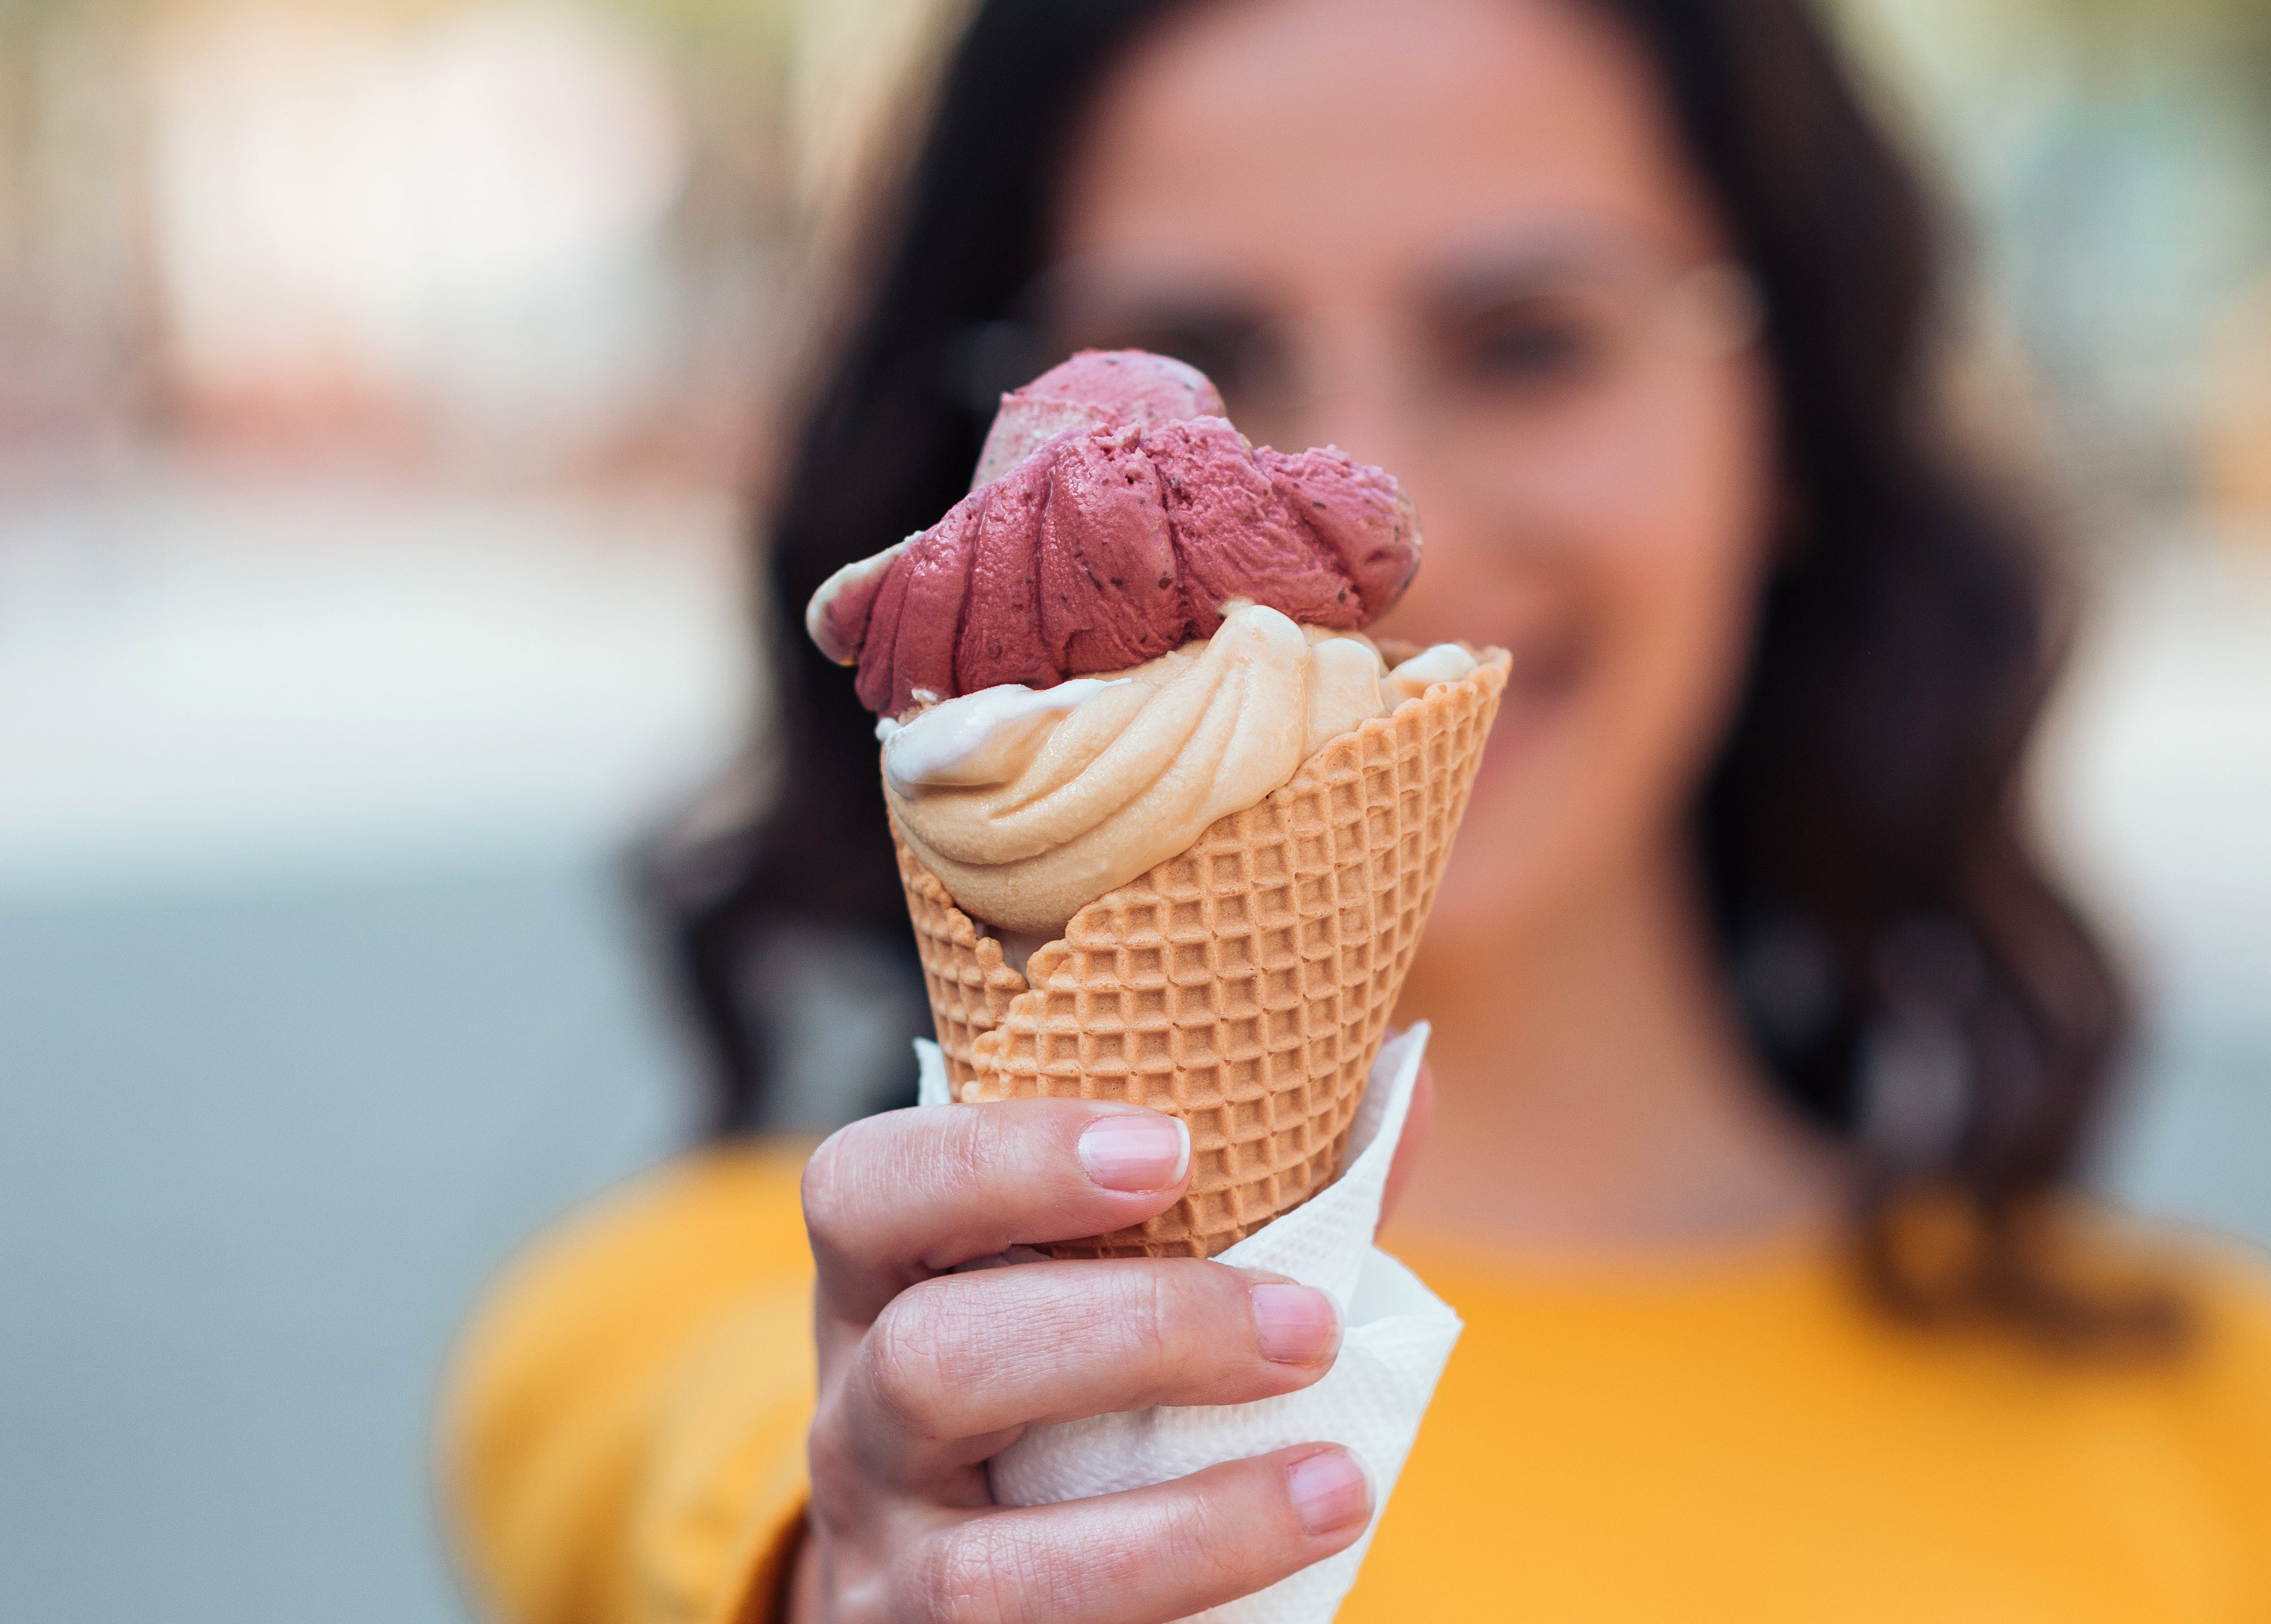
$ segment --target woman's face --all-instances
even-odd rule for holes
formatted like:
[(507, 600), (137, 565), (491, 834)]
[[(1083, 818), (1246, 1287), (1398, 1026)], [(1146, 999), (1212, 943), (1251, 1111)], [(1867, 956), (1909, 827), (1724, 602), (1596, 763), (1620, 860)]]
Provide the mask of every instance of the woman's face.
[(1611, 23), (1568, 0), (1225, 0), (1169, 25), (1108, 83), (1068, 168), (1046, 302), (1060, 341), (1174, 348), (1213, 372), (1250, 438), (1287, 448), (1330, 443), (1396, 473), (1417, 503), (1426, 538), (1421, 573), (1380, 635), (1508, 647), (1515, 671), (1430, 931), (1430, 944), (1459, 952), (1549, 931), (1674, 838), (1741, 676), (1774, 501), (1772, 406), (1746, 294), (1640, 50)]

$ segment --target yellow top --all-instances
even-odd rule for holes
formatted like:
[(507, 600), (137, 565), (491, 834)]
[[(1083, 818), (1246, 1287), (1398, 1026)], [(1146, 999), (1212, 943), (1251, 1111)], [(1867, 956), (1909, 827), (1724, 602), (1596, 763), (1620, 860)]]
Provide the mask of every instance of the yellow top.
[[(1404, 1238), (1399, 1250), (1468, 1323), (1342, 1620), (1885, 1620), (2017, 1624), (2271, 1620), (2271, 1285), (2250, 1261), (2202, 1246), (2178, 1263), (2203, 1325), (2196, 1348), (2179, 1360), (2141, 1370), (2061, 1367), (1999, 1343), (1893, 1330), (1857, 1301), (1825, 1247), (1791, 1242), (1685, 1267), (1555, 1276)], [(796, 1202), (797, 1150), (716, 1150), (664, 1167), (546, 1238), (495, 1288), (464, 1349), (443, 1422), (444, 1472), (465, 1568), (495, 1615), (523, 1624), (647, 1624), (764, 1620), (804, 1494), (803, 1433), (810, 1406), (809, 1272)]]

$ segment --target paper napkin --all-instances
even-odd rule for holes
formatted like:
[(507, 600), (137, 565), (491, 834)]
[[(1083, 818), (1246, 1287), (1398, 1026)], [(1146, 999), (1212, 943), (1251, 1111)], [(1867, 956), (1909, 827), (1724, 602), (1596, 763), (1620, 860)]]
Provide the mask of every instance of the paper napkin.
[[(994, 1495), (1008, 1506), (1049, 1504), (1159, 1483), (1214, 1464), (1298, 1443), (1330, 1441), (1350, 1449), (1373, 1484), (1376, 1528), (1463, 1322), (1404, 1265), (1373, 1245), (1387, 1173), (1401, 1136), (1429, 1032), (1421, 1023), (1382, 1046), (1347, 1140), (1341, 1176), (1317, 1196), (1219, 1255), (1220, 1263), (1281, 1274), (1329, 1292), (1343, 1309), (1346, 1332), (1338, 1359), (1328, 1375), (1304, 1390), (1243, 1405), (1154, 1408), (1033, 1428), (989, 1464)], [(1355, 1546), (1262, 1591), (1197, 1615), (1210, 1624), (1327, 1624), (1351, 1587), (1373, 1538), (1370, 1526)], [(951, 1096), (936, 1045), (918, 1041), (921, 1105), (946, 1105)]]

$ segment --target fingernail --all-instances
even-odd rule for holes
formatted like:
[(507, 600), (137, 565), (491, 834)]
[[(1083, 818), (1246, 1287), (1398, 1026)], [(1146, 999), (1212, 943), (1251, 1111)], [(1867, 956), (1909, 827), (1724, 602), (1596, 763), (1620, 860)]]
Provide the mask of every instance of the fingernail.
[(1190, 1153), (1189, 1132), (1182, 1120), (1155, 1112), (1100, 1117), (1084, 1129), (1078, 1142), (1078, 1156), (1090, 1179), (1103, 1188), (1131, 1193), (1162, 1189), (1178, 1183), (1188, 1171)]
[(1322, 1362), (1336, 1352), (1341, 1338), (1340, 1315), (1332, 1299), (1322, 1291), (1295, 1284), (1266, 1283), (1254, 1285), (1249, 1292), (1261, 1356), (1269, 1361), (1303, 1365)]
[(1313, 1536), (1327, 1534), (1365, 1518), (1369, 1509), (1368, 1487), (1362, 1471), (1347, 1453), (1334, 1449), (1305, 1457), (1287, 1467), (1288, 1492), (1297, 1516), (1307, 1531)]

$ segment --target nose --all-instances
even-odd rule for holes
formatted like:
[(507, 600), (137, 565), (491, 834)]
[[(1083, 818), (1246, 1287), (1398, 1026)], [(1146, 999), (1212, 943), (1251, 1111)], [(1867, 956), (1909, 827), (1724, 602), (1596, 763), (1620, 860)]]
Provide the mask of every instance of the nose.
[(1299, 324), (1302, 340), (1296, 350), (1302, 407), (1299, 414), (1303, 444), (1331, 444), (1363, 462), (1399, 472), (1410, 464), (1417, 445), (1415, 404), (1408, 381), (1413, 370), (1387, 323), (1373, 312), (1319, 312)]
[(1335, 335), (1313, 398), (1310, 443), (1328, 443), (1393, 474), (1414, 505), (1431, 557), (1459, 550), (1461, 541), (1503, 530), (1508, 517), (1479, 493), (1441, 419), (1426, 396), (1426, 369), (1413, 344), (1383, 322), (1357, 325)]

